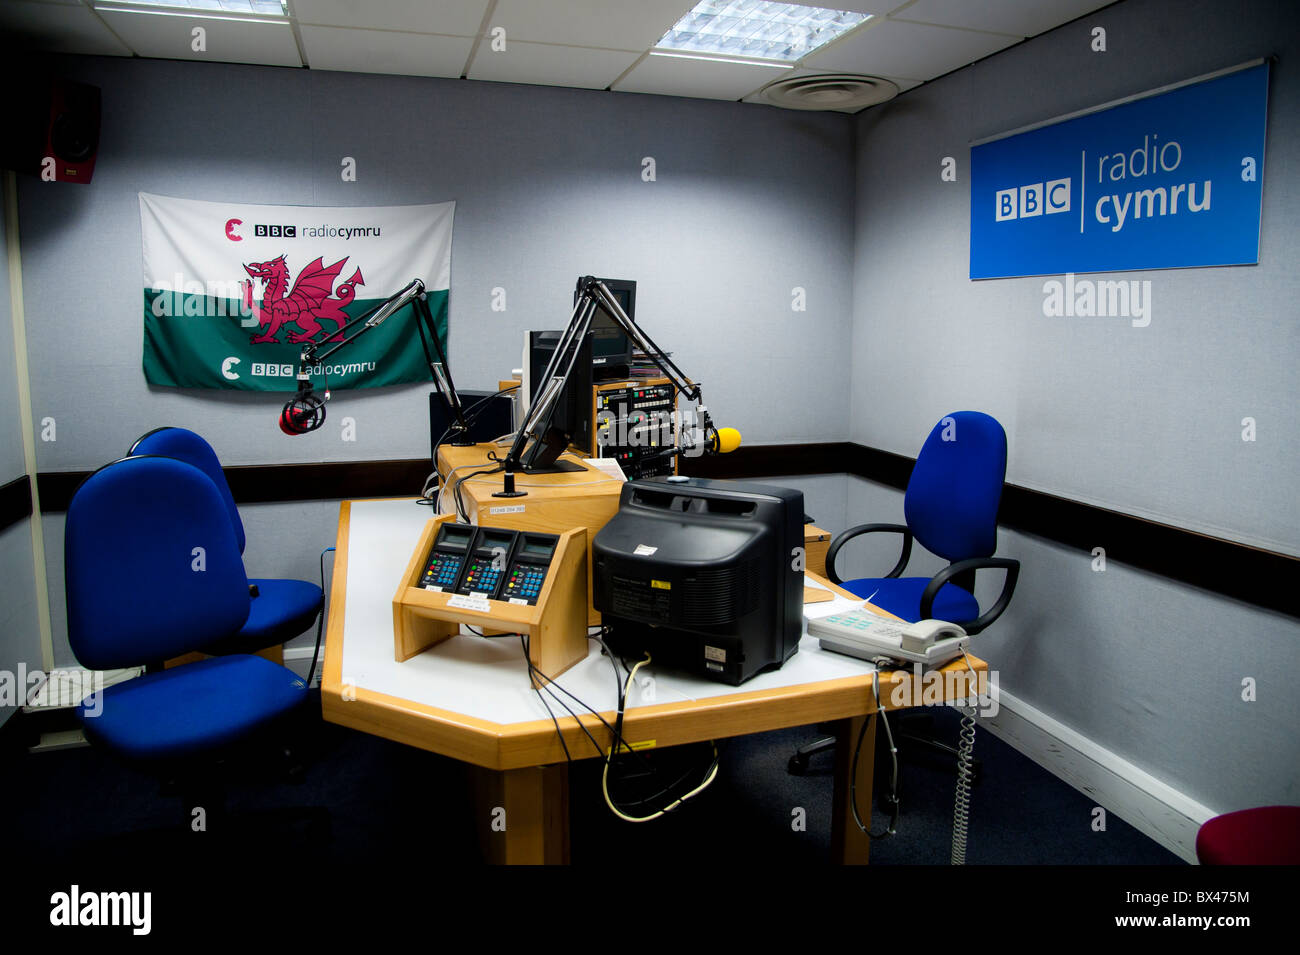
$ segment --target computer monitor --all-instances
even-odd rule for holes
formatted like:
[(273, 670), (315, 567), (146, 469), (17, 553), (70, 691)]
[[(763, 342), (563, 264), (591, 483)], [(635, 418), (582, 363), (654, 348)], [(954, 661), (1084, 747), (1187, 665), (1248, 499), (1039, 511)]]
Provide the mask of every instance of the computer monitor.
[(799, 554), (803, 544), (803, 495), (799, 490), (739, 481), (668, 477), (628, 482), (622, 490), (619, 510), (595, 536), (593, 544), (593, 604), (609, 631), (607, 641), (614, 651), (633, 660), (648, 652), (654, 664), (678, 668), (735, 686), (766, 670), (780, 668), (797, 650), (802, 633), (803, 573)]
[[(521, 455), (520, 462), (524, 471), (532, 473), (583, 470), (580, 465), (557, 460), (570, 444), (583, 448), (591, 448), (592, 410), (592, 351), (593, 333), (588, 332), (577, 351), (572, 370), (550, 413), (548, 421), (541, 422), (537, 435)], [(528, 413), (546, 386), (545, 373), (563, 333), (559, 331), (530, 331), (525, 333), (524, 378), (521, 390), (528, 399)], [(562, 375), (565, 368), (557, 368), (556, 375)]]
[[(591, 327), (593, 334), (592, 360), (594, 380), (616, 380), (629, 377), (632, 358), (632, 344), (627, 334), (603, 308), (598, 307), (593, 316)], [(605, 284), (629, 318), (635, 321), (636, 282), (631, 280), (597, 279)], [(582, 277), (579, 277), (574, 295), (575, 305), (580, 294)]]

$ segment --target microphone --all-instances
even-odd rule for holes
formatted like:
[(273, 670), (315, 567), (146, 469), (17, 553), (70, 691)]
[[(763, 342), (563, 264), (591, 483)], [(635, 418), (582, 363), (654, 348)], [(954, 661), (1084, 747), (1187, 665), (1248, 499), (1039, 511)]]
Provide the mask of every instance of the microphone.
[(728, 427), (715, 429), (706, 446), (706, 450), (712, 453), (730, 453), (741, 445), (741, 433), (736, 429)]
[(282, 432), (289, 436), (301, 435), (320, 428), (323, 424), (326, 416), (325, 403), (329, 396), (328, 390), (323, 396), (315, 393), (310, 380), (301, 380), (297, 394), (283, 406), (279, 419), (279, 427)]
[(721, 428), (715, 428), (707, 408), (702, 405), (698, 409), (701, 419), (705, 452), (713, 454), (730, 453), (741, 445), (741, 433), (736, 429), (727, 427)]

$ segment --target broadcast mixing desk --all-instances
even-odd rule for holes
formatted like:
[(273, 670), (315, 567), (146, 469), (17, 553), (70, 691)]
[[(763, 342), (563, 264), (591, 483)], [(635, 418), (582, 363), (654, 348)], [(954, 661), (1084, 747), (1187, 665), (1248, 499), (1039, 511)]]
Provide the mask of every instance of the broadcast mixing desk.
[[(474, 823), (488, 860), (509, 863), (568, 862), (568, 777), (565, 753), (549, 714), (533, 690), (518, 639), (458, 634), (401, 663), (394, 660), (394, 593), (433, 510), (410, 499), (344, 502), (341, 506), (335, 567), (331, 589), (322, 689), (323, 714), (326, 720), (461, 760), (477, 768), (479, 797)], [(854, 822), (848, 799), (853, 746), (864, 720), (875, 710), (870, 664), (819, 649), (817, 641), (805, 635), (798, 651), (779, 671), (763, 673), (738, 688), (648, 666), (642, 673), (654, 679), (632, 686), (623, 733), (632, 745), (663, 747), (835, 720), (837, 737), (832, 837), (836, 862), (866, 863), (870, 843)], [(613, 720), (617, 702), (610, 667), (593, 640), (587, 657), (556, 679), (560, 685)], [(558, 723), (573, 759), (603, 758), (573, 717), (562, 716)], [(857, 792), (864, 813), (872, 790), (874, 727), (868, 728), (857, 767)], [(908, 677), (895, 671), (880, 678), (880, 702), (890, 710), (893, 686)], [(849, 606), (849, 596), (840, 590), (834, 600), (809, 605), (808, 613), (826, 613)], [(611, 736), (594, 716), (580, 713), (582, 722), (604, 749)], [(963, 666), (951, 664), (954, 675), (943, 684), (964, 695)], [(505, 809), (505, 831), (492, 825), (500, 816)], [(825, 588), (825, 582), (808, 574), (808, 583)]]

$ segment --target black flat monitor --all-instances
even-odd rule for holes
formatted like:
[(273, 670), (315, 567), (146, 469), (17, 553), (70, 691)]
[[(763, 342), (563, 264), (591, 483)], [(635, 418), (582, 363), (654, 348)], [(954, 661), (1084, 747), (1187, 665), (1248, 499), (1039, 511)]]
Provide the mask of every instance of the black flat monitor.
[[(603, 308), (597, 307), (591, 325), (593, 336), (592, 356), (593, 376), (596, 381), (626, 379), (630, 373), (632, 358), (632, 343), (627, 334)], [(630, 319), (635, 320), (636, 282), (631, 280), (605, 279), (597, 279), (605, 284)], [(575, 305), (580, 293), (582, 279), (580, 276), (574, 294)]]
[[(547, 421), (541, 422), (538, 434), (522, 453), (520, 463), (526, 473), (542, 473), (583, 470), (582, 466), (557, 459), (571, 444), (583, 449), (591, 447), (592, 421), (592, 352), (593, 332), (588, 332), (578, 349), (571, 373), (554, 405)], [(545, 388), (545, 372), (563, 333), (559, 331), (529, 331), (525, 370), (529, 409)], [(565, 369), (557, 368), (556, 375), (562, 375)]]

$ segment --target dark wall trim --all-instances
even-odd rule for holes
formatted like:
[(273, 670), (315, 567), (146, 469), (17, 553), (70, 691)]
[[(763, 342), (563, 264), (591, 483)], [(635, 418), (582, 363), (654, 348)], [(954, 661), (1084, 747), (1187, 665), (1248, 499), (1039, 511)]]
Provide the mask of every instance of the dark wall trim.
[[(224, 471), (235, 500), (240, 504), (401, 496), (416, 496), (431, 471), (430, 459), (338, 462), (225, 467)], [(92, 471), (44, 472), (37, 476), (42, 512), (65, 512), (77, 487)]]
[[(1009, 484), (1004, 489), (998, 524), (1092, 554), (1093, 548), (1102, 547), (1108, 559), (1257, 606), (1300, 618), (1300, 558), (1266, 550)], [(698, 476), (734, 478), (843, 472), (901, 490), (905, 489), (916, 459), (848, 442), (805, 445), (743, 447), (728, 455), (706, 457), (683, 463), (682, 472)], [(869, 515), (851, 516), (851, 522), (872, 520)]]
[[(1296, 583), (1300, 578), (1300, 559), (1013, 485), (1006, 485), (999, 516), (999, 524), (1089, 553), (1096, 547), (1105, 548), (1106, 558), (1257, 606), (1300, 617)], [(237, 503), (257, 503), (417, 495), (429, 471), (429, 459), (400, 460), (230, 467), (225, 472)], [(902, 490), (906, 486), (915, 459), (845, 441), (808, 444), (743, 446), (730, 454), (681, 460), (681, 473), (704, 477), (751, 478), (845, 473)], [(74, 489), (89, 472), (51, 472), (37, 475), (42, 511), (65, 511)], [(12, 485), (0, 489), (7, 496)]]
[(14, 524), (26, 519), (32, 515), (32, 500), (30, 479), (27, 475), (23, 476), (0, 486), (0, 531), (5, 530)]

